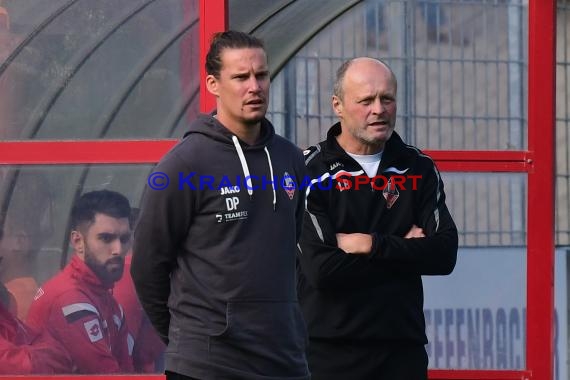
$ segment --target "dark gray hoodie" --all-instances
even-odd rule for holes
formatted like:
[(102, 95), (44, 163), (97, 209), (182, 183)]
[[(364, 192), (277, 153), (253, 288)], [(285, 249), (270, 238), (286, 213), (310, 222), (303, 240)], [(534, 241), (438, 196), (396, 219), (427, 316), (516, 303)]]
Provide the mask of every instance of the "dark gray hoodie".
[(295, 247), (300, 235), (304, 206), (304, 195), (299, 186), (306, 173), (302, 154), (294, 144), (275, 134), (273, 126), (266, 120), (262, 120), (260, 140), (252, 147), (242, 142), (212, 116), (202, 115), (191, 125), (183, 140), (164, 156), (151, 175), (142, 201), (140, 218), (135, 232), (134, 251), (131, 271), (140, 300), (151, 321), (168, 345), (166, 352), (166, 370), (202, 379), (309, 379), (305, 356), (306, 330), (297, 301), (295, 275)]

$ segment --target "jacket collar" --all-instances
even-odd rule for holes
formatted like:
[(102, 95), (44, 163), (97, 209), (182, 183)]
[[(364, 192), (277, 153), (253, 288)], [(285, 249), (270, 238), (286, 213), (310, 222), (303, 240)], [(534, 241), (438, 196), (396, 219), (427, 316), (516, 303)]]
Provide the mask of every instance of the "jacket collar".
[(83, 283), (89, 286), (89, 288), (96, 292), (107, 292), (114, 287), (114, 283), (108, 284), (104, 284), (99, 278), (85, 263), (85, 262), (78, 257), (77, 254), (74, 254), (69, 265), (71, 277), (78, 281)]

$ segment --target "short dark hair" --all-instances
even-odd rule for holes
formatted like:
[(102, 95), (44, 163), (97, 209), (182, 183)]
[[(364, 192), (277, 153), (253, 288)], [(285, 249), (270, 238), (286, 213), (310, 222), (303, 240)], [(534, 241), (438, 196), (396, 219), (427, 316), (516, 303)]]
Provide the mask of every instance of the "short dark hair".
[(205, 66), (207, 74), (218, 78), (222, 67), (221, 56), (221, 52), (225, 49), (256, 48), (266, 49), (262, 40), (249, 34), (240, 31), (228, 30), (229, 31), (219, 32), (213, 35), (209, 50), (207, 54)]
[(96, 213), (104, 214), (116, 218), (128, 218), (131, 225), (131, 208), (128, 199), (123, 195), (117, 192), (108, 190), (99, 190), (89, 192), (84, 194), (77, 200), (73, 206), (71, 214), (71, 229), (76, 230), (84, 223), (90, 224), (94, 222)]

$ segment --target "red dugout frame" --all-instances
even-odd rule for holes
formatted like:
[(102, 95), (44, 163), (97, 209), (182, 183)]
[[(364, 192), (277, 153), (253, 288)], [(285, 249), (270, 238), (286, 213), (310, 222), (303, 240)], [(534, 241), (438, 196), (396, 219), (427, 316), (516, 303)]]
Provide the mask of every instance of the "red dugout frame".
[[(555, 72), (556, 0), (529, 0), (528, 73), (528, 151), (429, 151), (442, 171), (465, 172), (503, 172), (528, 173), (527, 312), (526, 369), (512, 371), (490, 370), (429, 370), (429, 378), (433, 380), (499, 380), (504, 379), (549, 380), (553, 378), (554, 350), (554, 231), (555, 119)], [(175, 140), (162, 140), (80, 141), (20, 141), (0, 142), (0, 165), (63, 164), (112, 164), (155, 163), (171, 147), (175, 144)], [(200, 0), (200, 62), (201, 78), (205, 78), (204, 61), (212, 32), (227, 29), (227, 0)], [(164, 375), (98, 375), (89, 377), (80, 376), (84, 379), (111, 378), (117, 380), (163, 380)], [(200, 86), (200, 111), (210, 112), (215, 105), (214, 99), (208, 93), (202, 80)], [(77, 380), (77, 376), (27, 376), (26, 379), (45, 380)]]

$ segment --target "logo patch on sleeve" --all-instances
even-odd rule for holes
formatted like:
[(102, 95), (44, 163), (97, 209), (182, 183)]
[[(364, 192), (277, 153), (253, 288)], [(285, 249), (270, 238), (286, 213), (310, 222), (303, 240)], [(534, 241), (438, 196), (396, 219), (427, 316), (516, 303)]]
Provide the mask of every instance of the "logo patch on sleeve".
[(85, 328), (91, 342), (95, 343), (96, 342), (102, 339), (103, 337), (102, 331), (98, 319), (94, 319), (92, 320), (84, 323)]
[(33, 298), (35, 300), (39, 299), (44, 293), (43, 288), (40, 287), (37, 291)]

